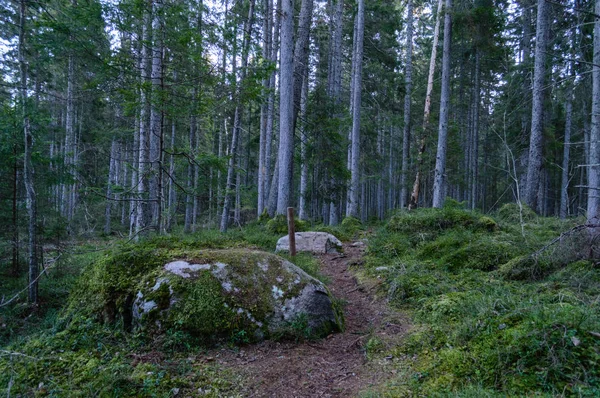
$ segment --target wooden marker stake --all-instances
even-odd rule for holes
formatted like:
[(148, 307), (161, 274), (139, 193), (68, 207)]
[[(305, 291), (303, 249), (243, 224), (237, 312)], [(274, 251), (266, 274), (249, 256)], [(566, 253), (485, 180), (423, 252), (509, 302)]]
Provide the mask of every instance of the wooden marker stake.
[(287, 208), (288, 218), (288, 225), (289, 243), (290, 255), (292, 256), (296, 256), (295, 232), (294, 213), (294, 209), (293, 207), (289, 207)]

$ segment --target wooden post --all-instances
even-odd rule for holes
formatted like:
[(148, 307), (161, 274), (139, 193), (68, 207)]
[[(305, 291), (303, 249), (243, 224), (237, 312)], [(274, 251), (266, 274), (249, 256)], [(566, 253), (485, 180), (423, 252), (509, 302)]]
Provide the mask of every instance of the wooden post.
[(291, 256), (295, 256), (296, 255), (295, 232), (294, 213), (294, 209), (293, 207), (288, 207), (287, 209), (288, 219), (288, 223), (289, 245), (289, 251)]

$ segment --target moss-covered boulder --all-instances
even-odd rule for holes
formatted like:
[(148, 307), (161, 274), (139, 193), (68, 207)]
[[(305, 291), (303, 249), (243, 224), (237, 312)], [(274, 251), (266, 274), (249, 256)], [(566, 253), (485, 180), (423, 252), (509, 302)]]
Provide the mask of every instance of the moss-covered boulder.
[(140, 329), (158, 331), (177, 329), (210, 340), (243, 334), (249, 340), (260, 340), (266, 337), (285, 334), (291, 325), (301, 322), (307, 330), (302, 333), (321, 336), (342, 328), (342, 315), (337, 309), (327, 287), (290, 262), (278, 256), (260, 251), (238, 250), (203, 250), (180, 254), (148, 274), (140, 281), (132, 308), (134, 326)]

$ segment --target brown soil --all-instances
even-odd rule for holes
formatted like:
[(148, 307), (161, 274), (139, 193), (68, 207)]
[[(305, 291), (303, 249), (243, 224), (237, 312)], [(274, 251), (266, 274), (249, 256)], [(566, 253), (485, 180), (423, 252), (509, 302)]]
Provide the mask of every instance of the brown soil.
[(362, 264), (363, 247), (345, 243), (344, 254), (329, 254), (321, 256), (322, 267), (320, 271), (330, 279), (328, 286), (336, 298), (342, 299), (345, 303), (344, 309), (346, 329), (343, 333), (333, 334), (322, 340), (302, 343), (267, 341), (235, 351), (225, 349), (213, 354), (216, 361), (224, 367), (231, 368), (245, 376), (242, 394), (247, 397), (356, 397), (359, 392), (381, 383), (391, 376), (391, 371), (386, 368), (386, 361), (392, 357), (371, 361), (367, 360), (365, 346), (370, 339), (376, 337), (386, 348), (395, 345), (405, 335), (409, 327), (407, 318), (389, 309), (384, 299), (375, 296), (378, 285), (377, 281), (359, 282), (349, 267)]

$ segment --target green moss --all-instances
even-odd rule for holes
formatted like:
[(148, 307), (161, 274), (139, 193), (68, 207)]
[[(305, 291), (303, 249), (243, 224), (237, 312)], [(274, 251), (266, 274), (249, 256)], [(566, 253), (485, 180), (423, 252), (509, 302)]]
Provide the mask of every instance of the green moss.
[(519, 205), (515, 203), (505, 203), (498, 211), (498, 217), (502, 220), (506, 222), (515, 223), (520, 223), (521, 219), (525, 222), (530, 222), (536, 220), (537, 216), (535, 212), (528, 206), (524, 204)]
[[(277, 215), (266, 223), (266, 228), (269, 232), (280, 235), (288, 233), (288, 223), (286, 215)], [(306, 231), (308, 226), (306, 222), (299, 219), (294, 220), (295, 227), (295, 231), (298, 232)]]
[(489, 232), (495, 232), (499, 230), (499, 227), (496, 221), (490, 217), (486, 216), (483, 216), (478, 219), (478, 223), (481, 227)]
[(360, 220), (356, 218), (351, 216), (348, 216), (343, 219), (341, 223), (341, 227), (345, 229), (349, 232), (354, 232), (363, 229), (363, 225), (361, 221)]
[(553, 396), (558, 395), (597, 396), (600, 392), (598, 340), (591, 331), (600, 330), (600, 319), (597, 298), (600, 293), (600, 270), (587, 261), (578, 261), (585, 236), (571, 234), (550, 245), (561, 232), (570, 229), (575, 221), (564, 222), (553, 218), (524, 217), (530, 220), (524, 227), (508, 215), (505, 207), (501, 226), (491, 218), (468, 212), (454, 203), (445, 209), (422, 209), (416, 212), (401, 212), (393, 216), (387, 226), (370, 239), (366, 264), (370, 270), (380, 266), (388, 267), (385, 282), (390, 303), (411, 312), (416, 325), (401, 347), (397, 347), (399, 378), (390, 383), (392, 392), (399, 385), (412, 396)]

